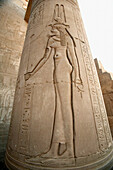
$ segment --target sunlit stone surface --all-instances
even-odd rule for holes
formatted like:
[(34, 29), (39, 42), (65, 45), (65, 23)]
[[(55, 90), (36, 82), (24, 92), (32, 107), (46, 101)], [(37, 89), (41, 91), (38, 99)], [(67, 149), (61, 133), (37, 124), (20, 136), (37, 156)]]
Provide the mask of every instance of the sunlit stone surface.
[(54, 169), (75, 170), (90, 169), (111, 168), (113, 156), (112, 149), (112, 140), (107, 118), (106, 112), (98, 79), (94, 62), (91, 56), (80, 13), (77, 1), (71, 0), (35, 0), (33, 3), (24, 47), (21, 61), (16, 90), (13, 112), (10, 129), (6, 157), (6, 165), (11, 169), (30, 169), (34, 170), (39, 169)]

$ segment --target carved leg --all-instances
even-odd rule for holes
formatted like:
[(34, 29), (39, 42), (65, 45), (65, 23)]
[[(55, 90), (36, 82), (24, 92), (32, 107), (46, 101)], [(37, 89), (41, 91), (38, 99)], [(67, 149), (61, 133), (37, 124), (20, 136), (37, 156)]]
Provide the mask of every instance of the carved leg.
[(65, 152), (62, 155), (62, 157), (74, 157), (74, 153), (73, 140), (73, 120), (72, 113), (73, 115), (72, 111), (71, 92), (71, 84), (69, 83), (59, 83), (57, 84), (58, 92), (60, 97), (61, 109), (62, 111), (63, 125), (65, 140), (65, 144), (67, 148)]

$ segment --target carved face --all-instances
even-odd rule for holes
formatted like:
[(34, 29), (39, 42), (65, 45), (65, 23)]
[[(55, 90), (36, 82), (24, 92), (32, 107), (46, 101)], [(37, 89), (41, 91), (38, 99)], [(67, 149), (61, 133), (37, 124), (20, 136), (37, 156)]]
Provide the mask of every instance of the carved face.
[(54, 30), (55, 32), (55, 29), (58, 33), (58, 31), (63, 33), (66, 34), (66, 29), (65, 28), (67, 27), (61, 24), (55, 24), (52, 29), (52, 32)]
[(53, 26), (51, 32), (54, 33), (58, 33), (59, 31), (57, 27), (55, 26)]

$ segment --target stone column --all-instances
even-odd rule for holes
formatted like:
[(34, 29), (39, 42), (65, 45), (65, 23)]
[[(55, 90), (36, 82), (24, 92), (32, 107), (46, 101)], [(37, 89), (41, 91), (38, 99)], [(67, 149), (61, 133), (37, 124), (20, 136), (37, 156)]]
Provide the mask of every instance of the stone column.
[(6, 145), (7, 141), (9, 128), (12, 111), (14, 96), (15, 91), (16, 81), (18, 74), (19, 65), (23, 46), (27, 24), (23, 19), (25, 14), (25, 10), (22, 7), (23, 3), (18, 0), (1, 0), (0, 3), (0, 167), (1, 165), (1, 161), (5, 160), (4, 159), (6, 149)]
[(113, 163), (113, 145), (107, 117), (105, 108), (95, 66), (90, 51), (79, 10), (78, 4), (76, 0), (35, 0), (32, 5), (31, 14), (29, 21), (27, 33), (21, 61), (17, 84), (12, 118), (10, 128), (6, 157), (6, 164), (11, 169), (27, 169), (38, 170), (63, 169), (65, 170), (70, 169), (75, 170), (90, 169), (111, 168)]

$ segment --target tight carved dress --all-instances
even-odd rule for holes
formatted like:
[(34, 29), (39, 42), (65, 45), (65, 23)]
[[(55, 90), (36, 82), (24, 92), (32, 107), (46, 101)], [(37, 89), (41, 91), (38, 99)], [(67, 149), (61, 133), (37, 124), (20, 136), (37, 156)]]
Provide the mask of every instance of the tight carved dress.
[(73, 127), (72, 108), (72, 80), (73, 64), (71, 63), (71, 59), (69, 59), (69, 50), (68, 52), (69, 40), (70, 38), (68, 34), (64, 28), (62, 28), (62, 25), (55, 25), (52, 29), (53, 36), (49, 39), (49, 47), (51, 47), (54, 51), (54, 55), (53, 59), (54, 63), (54, 72), (53, 76), (55, 91), (55, 98), (56, 105), (54, 118), (53, 133), (50, 151), (47, 153), (53, 152), (53, 154), (57, 153), (59, 157), (60, 156), (67, 157), (72, 157), (74, 156), (73, 143)]
[(74, 50), (75, 45), (72, 37), (66, 28), (66, 25), (62, 23), (56, 23), (52, 25), (51, 33), (50, 33), (45, 52), (44, 56), (33, 70), (32, 72), (26, 74), (26, 79), (28, 79), (34, 74), (45, 64), (47, 60), (52, 57), (54, 62), (53, 79), (55, 94), (55, 107), (54, 118), (52, 134), (50, 146), (48, 150), (40, 155), (42, 157), (50, 157), (54, 158), (58, 157), (71, 158), (75, 157), (74, 140), (74, 124), (73, 107), (72, 96), (73, 90), (72, 91), (73, 74), (74, 76), (75, 82), (77, 77), (76, 70), (77, 65), (76, 58), (76, 54)]

